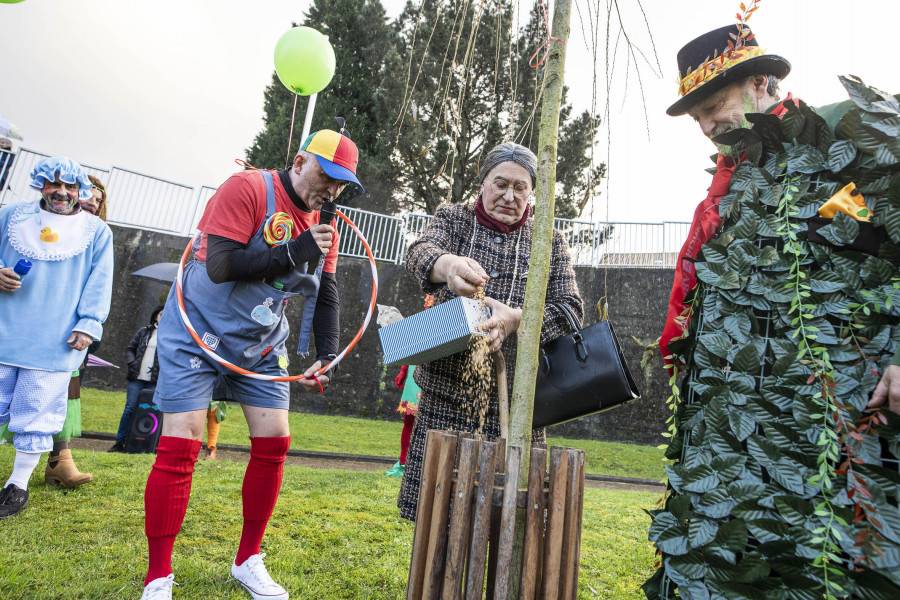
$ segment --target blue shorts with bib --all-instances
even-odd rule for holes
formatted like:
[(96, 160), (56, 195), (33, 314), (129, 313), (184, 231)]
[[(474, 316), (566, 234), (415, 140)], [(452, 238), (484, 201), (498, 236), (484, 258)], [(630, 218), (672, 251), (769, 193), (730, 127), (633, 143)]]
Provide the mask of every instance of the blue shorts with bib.
[[(183, 285), (184, 308), (199, 337), (221, 357), (242, 368), (264, 375), (287, 376), (288, 359), (285, 344), (289, 329), (284, 312), (288, 300), (299, 293), (280, 290), (261, 280), (213, 283), (208, 276), (205, 262), (193, 260), (184, 268)], [(157, 342), (160, 371), (154, 399), (164, 413), (206, 410), (212, 396), (264, 408), (288, 409), (290, 396), (288, 383), (253, 379), (234, 372), (208, 357), (190, 336), (178, 310), (176, 289), (173, 285), (158, 329)], [(266, 219), (247, 245), (254, 250), (269, 248), (262, 236), (266, 220), (276, 212), (272, 174), (267, 171), (260, 171), (267, 183)]]

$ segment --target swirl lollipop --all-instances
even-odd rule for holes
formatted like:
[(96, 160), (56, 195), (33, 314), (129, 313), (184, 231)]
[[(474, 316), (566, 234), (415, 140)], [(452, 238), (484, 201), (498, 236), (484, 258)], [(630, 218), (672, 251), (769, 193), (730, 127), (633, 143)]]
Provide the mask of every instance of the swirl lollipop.
[(283, 212), (279, 212), (270, 216), (266, 221), (263, 232), (264, 240), (268, 245), (272, 247), (285, 244), (291, 240), (292, 229), (294, 225), (289, 215)]

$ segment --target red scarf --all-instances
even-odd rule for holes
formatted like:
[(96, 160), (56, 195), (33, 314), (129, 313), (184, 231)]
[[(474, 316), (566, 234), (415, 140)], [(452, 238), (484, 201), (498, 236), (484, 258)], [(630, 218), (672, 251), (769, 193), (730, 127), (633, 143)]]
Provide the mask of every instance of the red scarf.
[(526, 221), (530, 215), (531, 211), (530, 205), (526, 205), (523, 215), (519, 221), (511, 225), (505, 224), (495, 219), (488, 214), (484, 206), (481, 192), (480, 191), (474, 209), (478, 223), (487, 228), (500, 233), (507, 234), (520, 228)]
[[(735, 161), (720, 154), (717, 160), (717, 169), (710, 187), (707, 198), (700, 203), (695, 211), (687, 239), (678, 255), (666, 322), (660, 341), (660, 348), (667, 369), (675, 365), (675, 359), (668, 347), (669, 343), (686, 336), (691, 315), (684, 303), (686, 296), (696, 285), (694, 262), (701, 247), (714, 236), (721, 222), (718, 208), (721, 198), (728, 193), (732, 176), (736, 167)], [(790, 94), (767, 113), (782, 117), (787, 111), (784, 102), (793, 98)]]

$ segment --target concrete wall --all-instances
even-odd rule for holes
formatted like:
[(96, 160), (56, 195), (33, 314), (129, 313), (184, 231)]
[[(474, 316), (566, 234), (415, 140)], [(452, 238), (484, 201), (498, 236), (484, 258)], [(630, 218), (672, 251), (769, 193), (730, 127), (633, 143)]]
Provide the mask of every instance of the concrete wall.
[[(597, 321), (596, 304), (605, 294), (608, 298), (610, 315), (634, 377), (643, 393), (643, 398), (623, 407), (556, 427), (551, 434), (648, 444), (660, 443), (666, 420), (665, 403), (667, 385), (657, 349), (647, 370), (640, 367), (644, 346), (657, 338), (663, 327), (672, 271), (657, 269), (603, 269), (577, 268), (577, 277), (586, 308), (587, 323)], [(150, 314), (167, 292), (169, 285), (131, 276), (132, 272), (154, 263), (178, 261), (188, 239), (142, 230), (114, 227), (116, 270), (112, 308), (98, 356), (124, 367), (125, 349), (135, 331), (148, 323)], [(393, 382), (399, 367), (384, 367), (374, 317), (372, 323), (358, 344), (340, 365), (335, 382), (324, 394), (303, 393), (300, 386), (292, 386), (292, 409), (307, 412), (348, 415), (372, 418), (399, 419), (395, 412), (400, 395)], [(368, 262), (342, 257), (339, 263), (338, 278), (341, 301), (342, 345), (352, 338), (361, 324), (371, 296), (371, 276)], [(404, 316), (421, 310), (423, 295), (401, 265), (379, 263), (379, 303), (397, 307)], [(123, 369), (89, 369), (85, 385), (123, 390), (126, 382)], [(294, 301), (286, 308), (290, 322), (298, 322), (303, 301)], [(291, 373), (307, 366), (296, 355), (292, 355)], [(289, 351), (297, 346), (295, 332), (288, 342)]]

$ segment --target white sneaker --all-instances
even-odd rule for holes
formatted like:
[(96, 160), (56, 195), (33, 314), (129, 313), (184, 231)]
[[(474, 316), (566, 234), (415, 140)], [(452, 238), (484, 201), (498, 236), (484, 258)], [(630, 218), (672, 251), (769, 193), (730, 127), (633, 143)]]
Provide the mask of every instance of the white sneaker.
[(240, 566), (233, 564), (231, 570), (232, 577), (248, 591), (254, 600), (288, 600), (289, 596), (287, 591), (270, 577), (262, 560), (267, 555), (263, 554), (255, 554), (249, 558)]
[(174, 574), (171, 574), (166, 577), (154, 579), (145, 586), (141, 600), (172, 600), (172, 587), (178, 585), (174, 580)]

